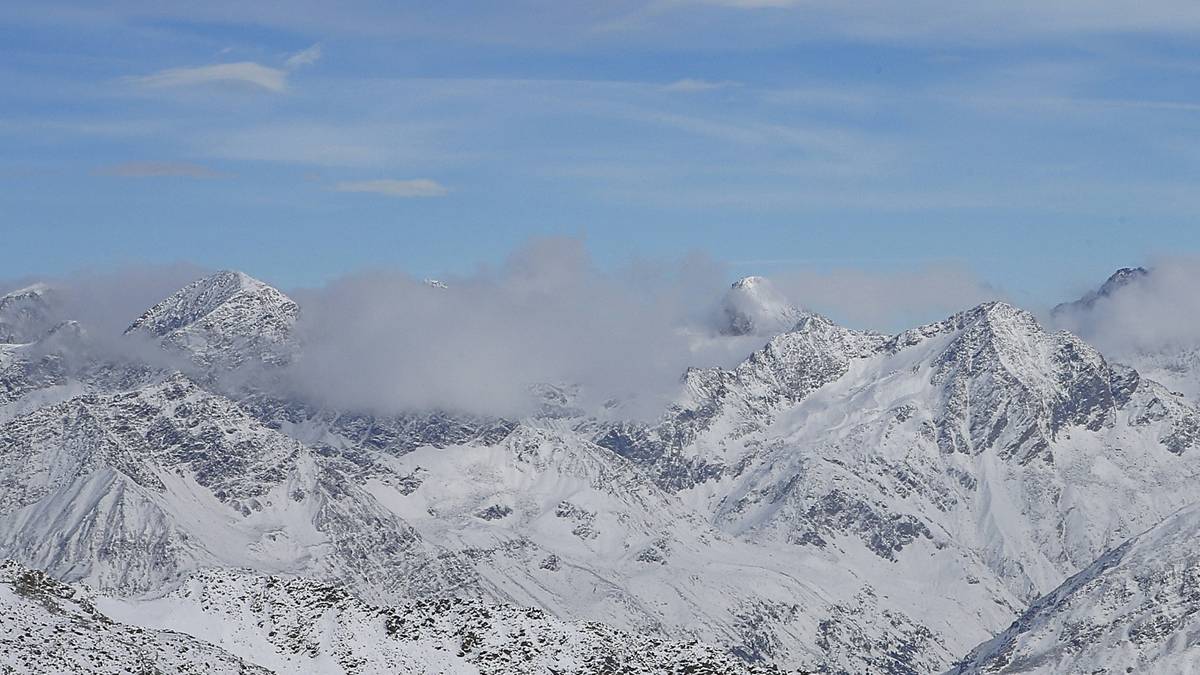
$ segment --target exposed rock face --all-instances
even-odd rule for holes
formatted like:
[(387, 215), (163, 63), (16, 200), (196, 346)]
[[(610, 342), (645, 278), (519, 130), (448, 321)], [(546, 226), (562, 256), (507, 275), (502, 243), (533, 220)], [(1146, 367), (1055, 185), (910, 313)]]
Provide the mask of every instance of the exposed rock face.
[(399, 456), (421, 447), (430, 446), (442, 448), (475, 442), (494, 445), (504, 440), (517, 426), (517, 421), (442, 411), (429, 411), (387, 415), (320, 408), (258, 392), (240, 392), (239, 401), (245, 410), (269, 427), (281, 430), (312, 445), (342, 453), (366, 450)]
[(136, 593), (158, 588), (193, 570), (214, 565), (306, 572), (390, 594), (460, 584), (453, 561), (439, 561), (437, 550), (426, 547), (415, 532), (345, 477), (354, 467), (316, 453), (291, 438), (258, 424), (232, 401), (206, 391), (179, 375), (157, 384), (119, 394), (87, 394), (17, 417), (0, 428), (0, 551), (68, 580), (86, 580), (106, 591)]

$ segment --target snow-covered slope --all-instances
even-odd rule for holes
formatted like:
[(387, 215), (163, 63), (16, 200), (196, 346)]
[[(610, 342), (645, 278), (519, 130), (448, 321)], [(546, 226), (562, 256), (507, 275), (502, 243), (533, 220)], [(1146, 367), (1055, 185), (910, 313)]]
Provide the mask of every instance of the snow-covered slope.
[(866, 357), (882, 348), (886, 336), (849, 330), (815, 314), (803, 317), (792, 330), (774, 337), (731, 371), (719, 368), (689, 369), (685, 375), (680, 400), (672, 406), (660, 424), (649, 426), (628, 423), (607, 425), (595, 439), (602, 445), (643, 465), (662, 487), (679, 490), (720, 475), (728, 466), (738, 464), (747, 447), (739, 440), (769, 424), (777, 413), (847, 373), (853, 360)]
[[(835, 665), (853, 671), (869, 670), (891, 659), (925, 671), (942, 665), (954, 653), (908, 616), (889, 594), (874, 598), (856, 573), (823, 556), (798, 558), (782, 547), (764, 547), (732, 537), (711, 526), (707, 517), (650, 482), (631, 464), (580, 438), (561, 420), (523, 423), (498, 446), (466, 445), (444, 449), (420, 448), (393, 460), (394, 474), (410, 477), (403, 483), (370, 482), (371, 493), (415, 527), (427, 541), (439, 541), (470, 559), (493, 597), (521, 605), (537, 605), (565, 618), (601, 621), (629, 631), (681, 638), (687, 637), (725, 646), (748, 658), (813, 669), (826, 661), (829, 650), (841, 650)], [(859, 605), (873, 607), (871, 620), (856, 614)], [(902, 659), (889, 656), (889, 649), (909, 651)]]
[(996, 631), (1035, 597), (1050, 590), (1105, 551), (1198, 497), (1200, 414), (1180, 398), (1129, 369), (1111, 366), (1090, 346), (1068, 333), (1047, 333), (1028, 312), (994, 302), (891, 337), (851, 332), (815, 317), (780, 336), (733, 371), (694, 371), (688, 375), (689, 393), (660, 424), (643, 429), (633, 425), (604, 428), (597, 441), (643, 465), (660, 485), (677, 492), (725, 533), (764, 546), (785, 546), (794, 560), (828, 559), (854, 570), (865, 585), (896, 600), (912, 618), (954, 649), (968, 647), (962, 638)]
[(285, 578), (232, 570), (211, 570), (191, 576), (167, 594), (143, 599), (99, 597), (11, 561), (2, 561), (0, 573), (0, 668), (18, 673), (118, 673), (141, 672), (249, 674), (266, 673), (440, 673), (468, 675), (518, 673), (777, 673), (768, 665), (750, 666), (718, 648), (700, 643), (669, 641), (615, 630), (602, 624), (564, 622), (541, 610), (462, 599), (415, 600), (394, 605), (365, 603), (338, 587), (299, 578)]
[[(1043, 593), (1111, 547), (1197, 497), (1193, 482), (1200, 471), (1196, 411), (1152, 382), (1139, 380), (1133, 371), (1110, 368), (1100, 355), (1069, 334), (1044, 334), (1029, 315), (1004, 305), (989, 305), (895, 338), (879, 354), (854, 364), (852, 371), (781, 414), (761, 438), (760, 457), (716, 489), (716, 519), (749, 536), (782, 539), (806, 546), (846, 546), (836, 542), (849, 535), (883, 558), (903, 558), (906, 546), (919, 544), (912, 555), (922, 559), (921, 547), (932, 544), (938, 558), (969, 556), (984, 568), (970, 573), (978, 577), (991, 573), (1022, 601)], [(1153, 499), (1143, 488), (1155, 485)]]
[(87, 394), (42, 408), (0, 426), (0, 553), (69, 581), (85, 580), (103, 590), (132, 594), (159, 587), (203, 566), (232, 566), (297, 573), (344, 581), (361, 589), (393, 596), (461, 585), (463, 572), (346, 477), (357, 468), (341, 458), (321, 456), (295, 440), (259, 424), (232, 402), (177, 374), (164, 382), (117, 394)]
[(340, 588), (306, 580), (212, 570), (192, 577), (163, 597), (139, 600), (102, 599), (97, 605), (112, 618), (156, 630), (171, 630), (191, 634), (278, 673), (487, 673), (496, 675), (534, 673), (774, 673), (770, 666), (750, 667), (718, 648), (698, 643), (669, 641), (612, 629), (602, 624), (565, 622), (539, 609), (447, 598), (404, 602), (395, 605), (367, 604)]
[(233, 674), (265, 674), (271, 671), (246, 662), (224, 650), (188, 635), (171, 631), (150, 629), (118, 623), (99, 611), (84, 592), (55, 580), (41, 572), (27, 569), (11, 561), (2, 561), (0, 565), (0, 670), (12, 673), (44, 673), (119, 674), (138, 672)]
[[(64, 579), (84, 581), (101, 591), (131, 596), (174, 585), (195, 570), (224, 566), (310, 576), (339, 583), (364, 597), (399, 599), (432, 595), (487, 596), (496, 601), (538, 606), (571, 620), (601, 620), (641, 634), (705, 640), (750, 657), (793, 663), (818, 663), (824, 654), (812, 646), (824, 618), (846, 610), (849, 594), (820, 588), (856, 590), (852, 572), (816, 562), (797, 567), (792, 560), (725, 536), (645, 478), (629, 462), (577, 436), (566, 421), (521, 424), (493, 446), (477, 442), (407, 450), (322, 446), (318, 451), (256, 421), (236, 404), (176, 374), (163, 382), (116, 394), (85, 394), (10, 420), (0, 430), (0, 553)], [(890, 618), (867, 637), (884, 645), (915, 639), (922, 645), (912, 662), (940, 665), (953, 655), (885, 600)], [(870, 656), (853, 652), (850, 641), (864, 638), (827, 630), (826, 643), (843, 647), (848, 663), (869, 663)]]
[(1055, 590), (1033, 603), (1007, 630), (976, 648), (952, 673), (1190, 673), (1200, 667), (1200, 563), (1200, 551), (1195, 544), (1200, 536), (1200, 504), (1182, 509), (1158, 525), (1111, 550)]
[(126, 334), (147, 336), (159, 339), (165, 347), (184, 352), (199, 366), (230, 368), (249, 361), (276, 364), (286, 363), (294, 350), (293, 331), (298, 311), (296, 303), (276, 289), (241, 272), (222, 271), (190, 284), (148, 310), (127, 329)]

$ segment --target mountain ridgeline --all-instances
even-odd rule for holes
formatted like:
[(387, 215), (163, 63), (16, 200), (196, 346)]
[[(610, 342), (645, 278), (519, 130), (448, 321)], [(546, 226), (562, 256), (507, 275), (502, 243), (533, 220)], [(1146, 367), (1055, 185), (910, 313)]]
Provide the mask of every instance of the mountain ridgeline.
[[(120, 672), (152, 663), (169, 672), (681, 672), (954, 673), (1183, 672), (1200, 660), (1195, 634), (1197, 563), (1189, 545), (1200, 520), (1200, 411), (1191, 397), (1128, 364), (1112, 360), (1074, 333), (1048, 330), (1030, 312), (996, 301), (894, 335), (857, 331), (792, 305), (762, 277), (739, 280), (721, 300), (709, 341), (761, 336), (763, 345), (734, 367), (688, 369), (671, 404), (653, 421), (620, 419), (620, 402), (589, 411), (575, 383), (539, 383), (537, 413), (509, 418), (435, 410), (390, 411), (333, 408), (278, 385), (305, 353), (296, 301), (241, 272), (221, 272), (188, 285), (133, 320), (123, 339), (139, 346), (116, 358), (62, 311), (61, 291), (40, 284), (0, 297), (0, 560), (0, 604), (4, 609), (0, 663), (21, 671)], [(1054, 312), (1083, 312), (1151, 272), (1124, 269), (1095, 293)]]

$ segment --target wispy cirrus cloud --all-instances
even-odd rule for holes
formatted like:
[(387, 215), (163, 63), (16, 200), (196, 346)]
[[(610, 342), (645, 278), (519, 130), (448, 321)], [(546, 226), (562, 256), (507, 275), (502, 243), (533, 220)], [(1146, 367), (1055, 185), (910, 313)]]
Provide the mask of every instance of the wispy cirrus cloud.
[(289, 56), (285, 61), (285, 65), (288, 69), (292, 69), (316, 63), (322, 56), (322, 46), (318, 43), (308, 48), (295, 53)]
[(799, 4), (799, 0), (703, 0), (704, 4), (709, 4), (730, 7), (747, 9), (770, 8), (782, 8), (791, 7)]
[(185, 67), (165, 69), (149, 75), (129, 78), (131, 82), (144, 87), (155, 88), (169, 88), (211, 84), (236, 84), (247, 85), (278, 93), (287, 90), (287, 71), (267, 66), (254, 62), (236, 62), (194, 67)]
[(684, 78), (663, 86), (666, 91), (686, 93), (710, 91), (737, 86), (739, 83), (731, 81), (712, 81), (700, 79)]
[(421, 178), (404, 180), (390, 179), (379, 179), (359, 181), (344, 181), (336, 183), (333, 189), (340, 192), (374, 193), (391, 197), (408, 198), (442, 197), (450, 191), (444, 186), (434, 180)]
[(445, 133), (443, 121), (416, 120), (409, 122), (304, 118), (300, 119), (278, 119), (268, 124), (218, 130), (196, 136), (193, 151), (196, 155), (228, 160), (291, 163), (315, 166), (373, 168), (384, 174), (394, 166), (426, 165), (430, 161), (443, 160), (450, 151), (442, 144)]
[(131, 161), (99, 167), (94, 171), (94, 175), (130, 178), (165, 177), (181, 177), (202, 179), (223, 177), (225, 174), (203, 165), (187, 162), (137, 161)]

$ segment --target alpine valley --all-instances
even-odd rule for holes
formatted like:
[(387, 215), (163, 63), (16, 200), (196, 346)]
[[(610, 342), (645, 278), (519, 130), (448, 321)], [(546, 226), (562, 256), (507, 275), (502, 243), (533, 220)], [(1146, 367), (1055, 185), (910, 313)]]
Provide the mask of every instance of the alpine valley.
[[(357, 673), (1083, 673), (1186, 672), (1200, 661), (1200, 413), (1188, 387), (1163, 385), (1138, 365), (1169, 362), (1167, 353), (1126, 365), (1017, 307), (995, 301), (892, 335), (855, 331), (790, 304), (765, 278), (742, 279), (726, 295), (705, 341), (758, 339), (759, 347), (735, 367), (688, 369), (670, 406), (654, 421), (625, 418), (620, 400), (592, 410), (574, 383), (539, 383), (530, 390), (539, 403), (527, 416), (491, 417), (438, 409), (386, 413), (329, 406), (288, 387), (290, 369), (305, 358), (301, 304), (241, 272), (220, 272), (190, 284), (133, 318), (124, 336), (99, 336), (64, 313), (63, 291), (41, 283), (0, 297), (0, 560), (0, 668), (13, 672)], [(1124, 271), (1073, 309), (1103, 296), (1136, 272)], [(439, 283), (420, 288), (431, 294), (455, 292)]]

